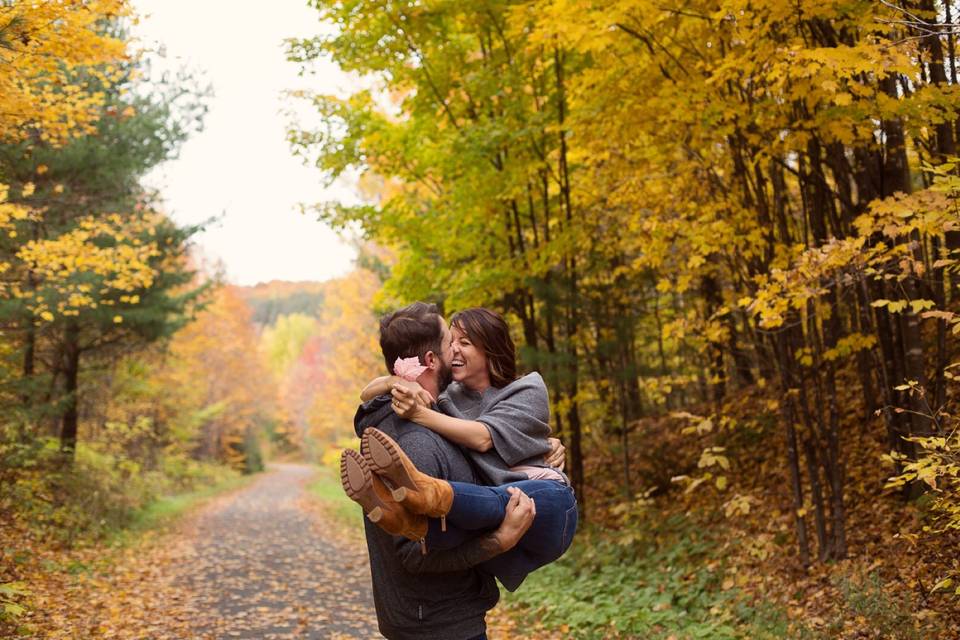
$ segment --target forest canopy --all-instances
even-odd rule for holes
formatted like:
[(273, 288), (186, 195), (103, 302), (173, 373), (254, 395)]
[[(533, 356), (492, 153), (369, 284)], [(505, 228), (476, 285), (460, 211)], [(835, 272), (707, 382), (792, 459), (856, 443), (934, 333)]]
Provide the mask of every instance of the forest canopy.
[[(338, 30), (289, 43), (289, 56), (307, 69), (325, 55), (366, 80), (364, 87), (348, 97), (299, 92), (322, 116), (322, 127), (292, 127), (291, 146), (331, 179), (357, 171), (378, 187), (365, 204), (317, 203), (318, 217), (334, 225), (360, 225), (367, 237), (397, 251), (382, 303), (434, 299), (450, 311), (483, 304), (506, 311), (523, 343), (523, 366), (544, 372), (552, 394), (554, 427), (569, 447), (569, 470), (582, 502), (672, 492), (714, 492), (728, 516), (745, 515), (760, 502), (749, 471), (771, 454), (782, 470), (777, 522), (790, 525), (792, 554), (802, 565), (846, 558), (851, 553), (849, 510), (864, 508), (881, 490), (860, 485), (864, 474), (889, 478), (909, 497), (932, 491), (941, 506), (938, 528), (957, 529), (957, 430), (950, 404), (957, 331), (957, 251), (960, 247), (956, 4), (949, 2), (697, 2), (678, 8), (637, 0), (598, 3), (580, 0), (396, 3), (316, 0), (313, 5)], [(650, 417), (667, 416), (673, 436), (701, 451), (689, 461), (651, 452)], [(620, 479), (601, 490), (596, 464), (619, 456)], [(765, 452), (733, 444), (760, 435)]]

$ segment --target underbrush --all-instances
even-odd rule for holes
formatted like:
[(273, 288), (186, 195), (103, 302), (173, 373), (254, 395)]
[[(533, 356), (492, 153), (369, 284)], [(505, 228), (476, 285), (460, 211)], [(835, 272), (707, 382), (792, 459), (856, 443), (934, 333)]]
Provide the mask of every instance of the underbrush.
[(504, 592), (503, 605), (518, 619), (537, 619), (550, 629), (558, 630), (566, 637), (588, 640), (607, 638), (709, 638), (713, 640), (748, 638), (760, 640), (787, 637), (786, 615), (774, 608), (748, 604), (736, 589), (723, 584), (724, 564), (712, 542), (688, 518), (674, 516), (659, 522), (652, 517), (640, 535), (636, 529), (625, 535), (612, 530), (589, 529), (578, 534), (573, 546), (561, 560), (537, 571), (513, 594)]
[(97, 573), (112, 562), (113, 557), (138, 541), (145, 532), (171, 520), (205, 498), (239, 485), (247, 478), (228, 466), (193, 460), (182, 455), (155, 456), (149, 467), (98, 445), (80, 444), (71, 463), (63, 457), (55, 440), (26, 444), (0, 443), (0, 638), (32, 634), (18, 622), (35, 607), (34, 591), (49, 591), (49, 584), (72, 585), (80, 574)]
[[(574, 604), (553, 605), (585, 592), (584, 618), (595, 614), (600, 621), (570, 637), (657, 637), (696, 638), (705, 624), (696, 606), (671, 623), (670, 631), (657, 631), (648, 612), (652, 595), (642, 586), (635, 588), (638, 613), (606, 611), (607, 603), (595, 599), (611, 597), (609, 584), (633, 585), (653, 574), (666, 595), (690, 589), (705, 591), (704, 602), (719, 601), (739, 637), (811, 640), (911, 640), (915, 638), (955, 640), (960, 611), (956, 606), (957, 544), (960, 532), (944, 531), (942, 515), (931, 503), (948, 495), (947, 479), (937, 479), (933, 494), (911, 503), (884, 486), (893, 471), (887, 459), (889, 444), (880, 418), (864, 423), (855, 383), (844, 386), (841, 438), (844, 455), (847, 559), (836, 561), (819, 561), (813, 512), (806, 517), (806, 531), (811, 543), (813, 561), (805, 567), (799, 555), (794, 504), (781, 425), (762, 393), (751, 387), (722, 408), (719, 419), (708, 406), (645, 419), (636, 425), (629, 453), (633, 501), (624, 500), (623, 452), (617, 441), (593, 441), (585, 475), (590, 481), (585, 491), (591, 524), (606, 528), (586, 544), (611, 548), (591, 563), (578, 554), (532, 576), (532, 583), (544, 592), (535, 602), (522, 587), (519, 602), (541, 607), (560, 624)], [(682, 537), (662, 538), (660, 521), (681, 513), (699, 523), (697, 537), (716, 550), (672, 566), (686, 567), (688, 577), (679, 581), (663, 570), (662, 555), (678, 544), (689, 547)], [(622, 551), (638, 544), (652, 555), (636, 562)], [(720, 578), (719, 598), (714, 582), (702, 582), (705, 571)], [(592, 566), (601, 578), (591, 579), (584, 568)], [(936, 471), (926, 460), (916, 471)], [(640, 623), (620, 624), (633, 615)], [(731, 637), (711, 631), (706, 637)], [(682, 474), (663, 481), (671, 471)]]
[(100, 541), (142, 520), (150, 507), (165, 497), (193, 492), (205, 487), (222, 486), (239, 478), (240, 474), (226, 466), (193, 460), (184, 456), (156, 457), (150, 466), (112, 452), (103, 447), (80, 443), (72, 463), (65, 461), (55, 440), (49, 440), (26, 444), (0, 444), (0, 512), (19, 526), (26, 528), (39, 539), (68, 546), (80, 543)]

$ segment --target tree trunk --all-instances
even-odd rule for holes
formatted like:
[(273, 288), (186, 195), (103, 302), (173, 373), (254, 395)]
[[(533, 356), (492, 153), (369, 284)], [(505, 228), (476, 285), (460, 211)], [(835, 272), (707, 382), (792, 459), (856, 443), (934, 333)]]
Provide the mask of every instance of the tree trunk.
[(794, 399), (792, 395), (795, 383), (792, 365), (792, 358), (789, 354), (789, 347), (786, 336), (786, 330), (782, 330), (776, 337), (776, 346), (778, 369), (780, 374), (782, 395), (781, 413), (784, 420), (789, 473), (793, 500), (794, 520), (800, 558), (803, 566), (810, 566), (810, 556), (805, 517), (803, 516), (804, 500), (800, 467), (796, 426), (797, 413), (794, 406)]
[(79, 324), (72, 318), (67, 324), (64, 339), (64, 372), (66, 397), (61, 429), (61, 450), (69, 459), (73, 459), (77, 443), (78, 429), (78, 385), (80, 354), (79, 340), (80, 336)]

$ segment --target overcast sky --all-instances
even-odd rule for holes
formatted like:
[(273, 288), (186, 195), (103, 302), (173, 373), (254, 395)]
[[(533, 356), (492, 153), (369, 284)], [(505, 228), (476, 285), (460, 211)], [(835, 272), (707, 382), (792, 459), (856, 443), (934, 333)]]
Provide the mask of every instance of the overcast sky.
[(285, 60), (283, 38), (316, 35), (322, 28), (316, 11), (306, 6), (306, 0), (274, 0), (268, 3), (238, 0), (133, 0), (142, 21), (134, 33), (148, 49), (164, 44), (167, 65), (187, 64), (190, 69), (201, 72), (214, 89), (203, 131), (185, 143), (179, 158), (160, 167), (147, 177), (147, 183), (162, 190), (170, 214), (180, 223), (195, 223), (223, 213), (222, 221), (196, 239), (206, 258), (222, 261), (230, 281), (245, 285), (271, 280), (323, 280), (348, 272), (355, 251), (313, 216), (298, 213), (297, 203), (350, 198), (349, 189), (324, 190), (319, 173), (292, 156), (285, 140), (286, 119), (282, 114), (281, 91), (305, 87), (329, 93), (342, 93), (350, 82), (332, 63), (310, 78), (298, 78), (296, 65)]

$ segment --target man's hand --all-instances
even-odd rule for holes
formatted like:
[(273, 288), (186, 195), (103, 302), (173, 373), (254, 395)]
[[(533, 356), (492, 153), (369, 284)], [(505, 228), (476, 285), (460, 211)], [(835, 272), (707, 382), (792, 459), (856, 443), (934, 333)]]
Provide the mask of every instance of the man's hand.
[(500, 553), (507, 551), (515, 546), (531, 526), (536, 516), (536, 508), (533, 500), (519, 489), (515, 487), (508, 487), (507, 491), (512, 495), (505, 508), (505, 517), (498, 529), (490, 534), (496, 541), (500, 549)]
[(551, 446), (551, 451), (547, 453), (545, 460), (546, 464), (561, 471), (565, 468), (565, 448), (559, 439), (551, 437), (547, 439)]
[(409, 420), (413, 420), (418, 410), (425, 407), (429, 407), (432, 402), (432, 398), (428, 392), (421, 387), (418, 383), (414, 382), (403, 381), (392, 386), (391, 393), (393, 397), (392, 406), (394, 412), (402, 418)]

